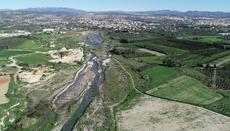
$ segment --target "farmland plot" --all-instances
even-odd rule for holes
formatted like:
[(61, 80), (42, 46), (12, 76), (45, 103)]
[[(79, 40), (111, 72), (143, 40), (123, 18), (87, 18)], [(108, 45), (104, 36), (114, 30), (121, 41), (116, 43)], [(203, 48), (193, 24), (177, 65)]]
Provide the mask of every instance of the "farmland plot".
[(169, 99), (183, 102), (188, 103), (199, 105), (207, 105), (216, 101), (222, 99), (222, 96), (214, 91), (209, 89), (200, 82), (197, 80), (187, 76), (182, 75), (184, 76), (177, 77), (177, 78), (170, 81), (166, 84), (163, 84), (149, 91), (148, 92), (148, 93), (158, 97), (166, 98)]
[(219, 130), (224, 131), (228, 131), (230, 128), (230, 118), (220, 114), (204, 109), (203, 108), (185, 104), (164, 100), (152, 97), (146, 96), (141, 98), (139, 103), (137, 104), (131, 109), (119, 112), (117, 115), (118, 123), (118, 130), (135, 131), (147, 131), (151, 130), (160, 131), (177, 131), (181, 130), (186, 131), (215, 131)]

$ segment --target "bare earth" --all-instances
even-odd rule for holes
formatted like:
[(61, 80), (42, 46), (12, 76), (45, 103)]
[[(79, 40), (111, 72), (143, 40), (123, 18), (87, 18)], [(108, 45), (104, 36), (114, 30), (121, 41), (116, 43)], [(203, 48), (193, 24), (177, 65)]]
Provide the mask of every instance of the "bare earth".
[(7, 94), (9, 86), (10, 80), (10, 76), (0, 76), (0, 105), (3, 104), (8, 103), (9, 99), (8, 101), (8, 98), (4, 95)]
[(156, 98), (147, 96), (141, 98), (140, 102), (136, 104), (133, 108), (125, 111), (123, 111), (117, 114), (118, 124), (118, 130), (125, 131), (230, 131), (230, 117), (225, 116), (202, 108), (186, 104), (169, 101)]
[[(50, 61), (50, 62), (55, 63), (63, 63), (74, 64), (75, 62), (79, 62), (83, 59), (84, 53), (83, 54), (83, 49), (79, 48), (80, 49), (69, 49), (69, 50), (65, 48), (62, 49), (58, 51), (57, 50), (51, 51), (49, 51), (49, 53), (53, 59), (51, 60)], [(61, 52), (65, 54), (64, 55), (62, 58), (59, 53)]]
[(32, 71), (20, 71), (18, 74), (19, 79), (30, 84), (40, 82), (42, 77), (44, 78), (45, 77), (47, 79), (51, 77), (53, 74), (54, 76), (53, 70), (48, 68), (40, 67), (38, 68), (33, 68)]
[(165, 56), (165, 54), (155, 51), (142, 48), (138, 50), (140, 50), (140, 51), (151, 54), (157, 56)]

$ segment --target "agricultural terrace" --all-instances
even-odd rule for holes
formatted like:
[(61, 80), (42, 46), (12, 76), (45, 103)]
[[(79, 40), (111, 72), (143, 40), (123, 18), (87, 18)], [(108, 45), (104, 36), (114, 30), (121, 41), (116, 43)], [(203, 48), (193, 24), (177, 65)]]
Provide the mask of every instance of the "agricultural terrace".
[(222, 66), (226, 64), (230, 63), (230, 54), (228, 55), (227, 55), (212, 62), (213, 63), (217, 65), (218, 66)]
[(183, 76), (178, 77), (170, 81), (166, 84), (163, 84), (147, 92), (150, 94), (158, 97), (165, 98), (177, 101), (199, 105), (207, 105), (223, 98), (221, 95), (212, 90), (205, 86), (200, 82), (193, 78), (186, 76), (183, 75)]
[(219, 36), (188, 36), (190, 35), (186, 36), (178, 37), (178, 39), (183, 40), (189, 41), (200, 42), (209, 44), (220, 43), (226, 43), (230, 44), (230, 40), (226, 40), (222, 38)]

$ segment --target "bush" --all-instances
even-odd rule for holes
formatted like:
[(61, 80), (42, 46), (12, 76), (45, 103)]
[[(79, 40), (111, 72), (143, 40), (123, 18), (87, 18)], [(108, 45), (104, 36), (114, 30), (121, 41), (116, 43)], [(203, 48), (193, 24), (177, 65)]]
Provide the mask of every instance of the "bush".
[(163, 61), (163, 65), (165, 66), (172, 67), (180, 66), (182, 65), (178, 63), (175, 59), (168, 57), (166, 57)]
[(126, 39), (122, 39), (121, 38), (120, 43), (127, 43), (130, 42)]

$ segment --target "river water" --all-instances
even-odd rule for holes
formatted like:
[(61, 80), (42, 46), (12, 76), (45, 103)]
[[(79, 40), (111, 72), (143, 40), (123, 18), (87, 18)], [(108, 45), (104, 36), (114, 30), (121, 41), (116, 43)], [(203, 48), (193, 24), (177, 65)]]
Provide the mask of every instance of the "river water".
[(91, 62), (93, 62), (92, 69), (95, 75), (94, 79), (91, 84), (90, 88), (88, 89), (83, 97), (82, 101), (77, 109), (73, 115), (64, 125), (61, 130), (62, 131), (72, 131), (80, 119), (84, 114), (86, 110), (89, 106), (90, 104), (99, 93), (101, 85), (102, 85), (104, 78), (104, 73), (103, 68), (101, 62), (100, 62), (96, 59), (92, 59)]

